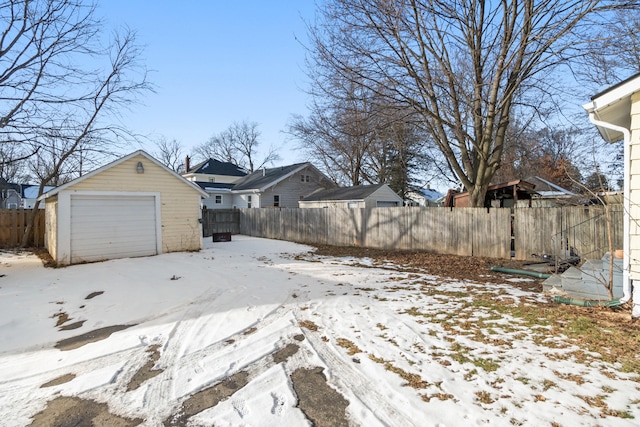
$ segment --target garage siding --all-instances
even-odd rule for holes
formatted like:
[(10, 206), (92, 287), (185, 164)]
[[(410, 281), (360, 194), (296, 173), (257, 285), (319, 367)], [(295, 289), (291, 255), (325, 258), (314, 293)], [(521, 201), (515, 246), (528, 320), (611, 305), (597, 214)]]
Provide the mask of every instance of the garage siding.
[(72, 195), (71, 200), (71, 234), (70, 239), (71, 259), (72, 263), (127, 257), (157, 255), (156, 236), (155, 197), (151, 196), (136, 196)]
[[(191, 188), (179, 179), (141, 155), (130, 158), (122, 163), (84, 180), (69, 188), (72, 191), (104, 191), (141, 192), (156, 191), (160, 192), (160, 220), (162, 225), (162, 252), (201, 250), (201, 230), (199, 221), (200, 215), (200, 194), (195, 188)], [(144, 169), (144, 173), (138, 175), (136, 168), (138, 162), (142, 162)]]

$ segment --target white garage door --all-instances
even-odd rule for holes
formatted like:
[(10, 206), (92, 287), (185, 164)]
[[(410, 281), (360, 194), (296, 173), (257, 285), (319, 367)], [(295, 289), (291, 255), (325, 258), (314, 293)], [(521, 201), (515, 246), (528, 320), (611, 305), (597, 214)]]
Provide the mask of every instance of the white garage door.
[(72, 263), (129, 257), (157, 255), (156, 240), (156, 233), (155, 196), (136, 196), (71, 195), (71, 234), (70, 238)]
[(396, 207), (398, 206), (398, 202), (394, 201), (377, 201), (376, 204), (377, 207)]

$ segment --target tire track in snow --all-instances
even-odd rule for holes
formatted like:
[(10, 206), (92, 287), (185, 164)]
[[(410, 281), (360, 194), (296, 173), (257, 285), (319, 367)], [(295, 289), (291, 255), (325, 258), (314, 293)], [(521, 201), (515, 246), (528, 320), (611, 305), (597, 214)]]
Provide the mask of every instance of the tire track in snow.
[[(413, 420), (397, 410), (394, 406), (389, 404), (388, 398), (377, 392), (377, 385), (349, 363), (345, 361), (343, 357), (322, 341), (319, 333), (303, 330), (306, 340), (317, 355), (326, 365), (331, 376), (330, 381), (335, 384), (337, 389), (342, 392), (345, 397), (352, 397), (359, 400), (382, 424), (389, 425), (415, 426)], [(294, 311), (295, 319), (300, 320), (300, 311)], [(344, 390), (348, 391), (347, 395)]]

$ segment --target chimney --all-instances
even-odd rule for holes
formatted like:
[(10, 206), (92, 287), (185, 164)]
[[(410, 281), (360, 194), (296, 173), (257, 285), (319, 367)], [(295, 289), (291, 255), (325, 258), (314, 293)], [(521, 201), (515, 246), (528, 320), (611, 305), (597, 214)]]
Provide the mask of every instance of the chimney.
[(190, 157), (188, 156), (186, 156), (185, 161), (185, 173), (188, 172), (189, 172), (190, 166)]
[(266, 168), (263, 168), (262, 170), (263, 174), (262, 175), (263, 177), (266, 176)]

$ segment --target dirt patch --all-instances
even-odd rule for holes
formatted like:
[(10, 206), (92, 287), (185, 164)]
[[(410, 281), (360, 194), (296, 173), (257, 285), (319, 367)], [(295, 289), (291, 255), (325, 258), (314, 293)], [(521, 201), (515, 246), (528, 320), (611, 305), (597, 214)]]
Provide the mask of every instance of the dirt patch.
[(33, 248), (32, 251), (35, 255), (39, 257), (45, 267), (51, 268), (55, 268), (58, 266), (57, 265), (56, 261), (52, 258), (47, 249), (43, 248)]
[(144, 382), (158, 375), (164, 371), (161, 369), (154, 369), (154, 366), (159, 359), (160, 358), (160, 354), (158, 350), (160, 346), (158, 345), (152, 345), (147, 351), (150, 355), (149, 359), (145, 365), (140, 368), (134, 375), (127, 386), (127, 391), (131, 391), (136, 389), (140, 387)]
[(73, 380), (77, 376), (74, 374), (66, 374), (64, 375), (56, 378), (46, 383), (41, 385), (40, 388), (45, 388), (59, 385), (64, 384)]
[(64, 331), (77, 329), (83, 326), (83, 325), (86, 321), (87, 320), (84, 320), (76, 322), (70, 324), (64, 325), (59, 328), (59, 331)]
[(87, 297), (86, 295), (85, 300), (88, 300), (100, 295), (101, 295), (105, 292), (103, 291), (97, 291), (90, 293)]
[(245, 386), (248, 382), (249, 375), (244, 370), (231, 376), (220, 383), (200, 391), (190, 397), (184, 402), (178, 415), (169, 419), (164, 422), (164, 427), (186, 427), (189, 418), (205, 410), (213, 407), (222, 401), (226, 399)]
[(288, 344), (282, 349), (273, 354), (273, 359), (276, 364), (281, 363), (285, 361), (299, 350), (299, 346), (295, 344)]
[(118, 325), (97, 329), (84, 334), (62, 340), (55, 344), (55, 348), (64, 351), (72, 350), (83, 346), (90, 343), (99, 341), (108, 338), (111, 334), (131, 327), (136, 325)]
[(347, 400), (335, 390), (328, 385), (322, 368), (318, 367), (310, 369), (297, 369), (291, 376), (294, 390), (298, 397), (298, 406), (315, 427), (348, 427), (348, 423), (346, 417), (346, 407), (350, 404)]
[(133, 427), (142, 423), (143, 419), (130, 419), (111, 414), (108, 410), (108, 405), (104, 403), (100, 403), (75, 397), (59, 397), (47, 403), (47, 408), (35, 416), (30, 426), (34, 427), (51, 426), (59, 427), (98, 426), (121, 427)]
[(68, 321), (71, 320), (66, 312), (61, 311), (51, 316), (51, 318), (57, 318), (56, 324), (55, 326), (57, 327), (62, 325)]

